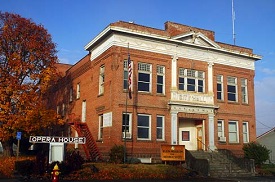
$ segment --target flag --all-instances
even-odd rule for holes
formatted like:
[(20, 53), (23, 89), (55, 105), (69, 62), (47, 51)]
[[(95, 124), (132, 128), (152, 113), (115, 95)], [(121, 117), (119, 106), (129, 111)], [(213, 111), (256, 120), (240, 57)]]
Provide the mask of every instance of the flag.
[(128, 88), (129, 98), (132, 99), (132, 66), (130, 58), (130, 54), (128, 54)]

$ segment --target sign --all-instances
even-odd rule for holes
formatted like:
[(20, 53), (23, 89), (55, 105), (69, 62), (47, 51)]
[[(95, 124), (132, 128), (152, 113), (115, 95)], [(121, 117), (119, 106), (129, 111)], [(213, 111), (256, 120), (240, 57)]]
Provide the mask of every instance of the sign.
[(185, 146), (183, 145), (162, 145), (161, 148), (161, 157), (162, 161), (185, 161)]
[(21, 140), (22, 132), (17, 132), (16, 138), (17, 140)]
[(45, 136), (30, 136), (29, 141), (29, 142), (34, 143), (72, 143), (85, 144), (86, 142), (86, 138), (84, 137), (61, 137)]
[(111, 127), (112, 125), (112, 112), (107, 112), (109, 113), (104, 113), (103, 116), (103, 127)]

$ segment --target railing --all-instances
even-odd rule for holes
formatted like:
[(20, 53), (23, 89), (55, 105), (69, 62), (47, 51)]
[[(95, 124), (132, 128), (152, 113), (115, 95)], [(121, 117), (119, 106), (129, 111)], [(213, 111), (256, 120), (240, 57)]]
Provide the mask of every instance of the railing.
[(239, 166), (244, 169), (245, 169), (252, 174), (255, 175), (255, 164), (253, 159), (248, 159), (241, 157), (236, 157), (232, 152), (232, 151), (224, 149), (219, 149), (219, 151), (226, 155), (228, 159), (232, 160), (233, 161)]

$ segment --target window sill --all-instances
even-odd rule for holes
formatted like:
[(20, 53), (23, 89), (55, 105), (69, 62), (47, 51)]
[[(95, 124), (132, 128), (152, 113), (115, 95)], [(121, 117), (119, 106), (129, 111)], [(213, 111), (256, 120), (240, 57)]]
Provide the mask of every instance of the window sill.
[(100, 97), (104, 95), (104, 93), (102, 93), (97, 96), (98, 97)]

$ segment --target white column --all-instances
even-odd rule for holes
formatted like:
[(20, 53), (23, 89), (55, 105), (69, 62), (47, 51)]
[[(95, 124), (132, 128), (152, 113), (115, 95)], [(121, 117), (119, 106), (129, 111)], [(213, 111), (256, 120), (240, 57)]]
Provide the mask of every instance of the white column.
[(171, 83), (171, 88), (172, 90), (177, 88), (177, 61), (178, 57), (175, 55), (176, 56), (172, 56), (171, 71), (171, 80), (172, 78)]
[(208, 114), (209, 131), (208, 136), (209, 134), (209, 147), (211, 150), (215, 150), (216, 148), (214, 141), (214, 130), (215, 132), (214, 127), (214, 114)]
[(171, 114), (171, 145), (177, 145), (178, 141), (177, 143), (178, 130), (177, 123), (178, 123), (177, 112), (173, 112), (169, 113)]
[(208, 93), (213, 93), (213, 67), (214, 63), (212, 62), (208, 62)]

